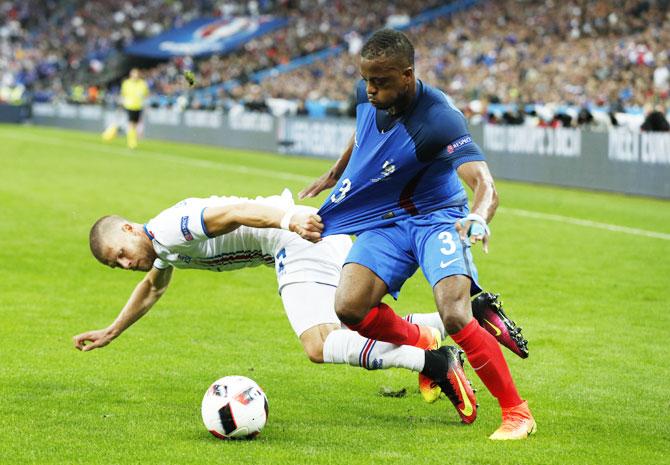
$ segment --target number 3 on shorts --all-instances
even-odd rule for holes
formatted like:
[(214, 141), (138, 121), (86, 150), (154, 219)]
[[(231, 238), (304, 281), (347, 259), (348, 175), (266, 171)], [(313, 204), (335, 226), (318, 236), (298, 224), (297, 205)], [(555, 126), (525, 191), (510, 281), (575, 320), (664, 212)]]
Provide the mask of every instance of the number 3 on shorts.
[(438, 239), (440, 239), (443, 244), (448, 247), (441, 247), (440, 252), (444, 255), (449, 255), (453, 254), (456, 250), (456, 245), (453, 239), (452, 233), (449, 231), (443, 231), (438, 235)]
[(344, 199), (346, 195), (349, 191), (351, 188), (351, 182), (349, 178), (347, 178), (342, 181), (342, 185), (339, 189), (340, 194), (336, 196), (335, 194), (331, 195), (330, 199), (332, 203), (337, 203)]

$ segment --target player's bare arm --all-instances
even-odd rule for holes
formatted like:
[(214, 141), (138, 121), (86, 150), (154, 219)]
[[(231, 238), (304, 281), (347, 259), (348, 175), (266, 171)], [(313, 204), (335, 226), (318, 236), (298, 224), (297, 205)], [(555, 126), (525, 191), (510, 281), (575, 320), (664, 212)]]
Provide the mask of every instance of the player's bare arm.
[(75, 347), (83, 352), (103, 347), (107, 345), (148, 312), (166, 291), (170, 283), (173, 267), (163, 269), (152, 268), (135, 288), (124, 307), (111, 325), (106, 328), (86, 332), (73, 337)]
[(333, 187), (337, 182), (347, 166), (353, 150), (355, 142), (355, 132), (351, 138), (344, 152), (330, 170), (316, 180), (309, 186), (303, 190), (298, 195), (299, 199), (314, 197), (324, 190)]
[(296, 233), (306, 240), (317, 242), (321, 239), (321, 233), (323, 229), (323, 224), (320, 217), (314, 213), (310, 208), (297, 206), (284, 210), (280, 208), (261, 204), (252, 201), (230, 205), (206, 208), (203, 214), (205, 225), (210, 236), (219, 236), (233, 231), (242, 225), (255, 228), (277, 228), (286, 229)]
[(470, 188), (473, 192), (472, 204), (470, 209), (471, 213), (465, 221), (457, 223), (456, 227), (463, 241), (469, 238), (472, 245), (481, 240), (484, 252), (488, 253), (488, 247), (490, 232), (487, 225), (492, 219), (497, 209), (499, 201), (493, 178), (486, 163), (482, 161), (466, 162), (457, 168), (457, 172), (459, 176)]

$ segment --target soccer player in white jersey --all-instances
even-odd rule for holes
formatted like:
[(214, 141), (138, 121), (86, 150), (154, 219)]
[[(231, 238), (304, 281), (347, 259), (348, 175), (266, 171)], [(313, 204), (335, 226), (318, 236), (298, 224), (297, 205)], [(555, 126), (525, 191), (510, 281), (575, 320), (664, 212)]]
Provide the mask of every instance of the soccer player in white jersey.
[[(369, 369), (399, 367), (419, 372), (425, 368), (425, 349), (435, 348), (444, 336), (444, 327), (438, 313), (411, 315), (411, 321), (419, 326), (424, 337), (416, 346), (401, 346), (367, 339), (352, 331), (342, 329), (334, 310), (334, 297), (342, 265), (351, 245), (351, 239), (343, 234), (320, 239), (320, 232), (323, 227), (315, 209), (294, 205), (290, 192), (286, 190), (282, 195), (251, 200), (235, 197), (188, 198), (165, 210), (145, 224), (134, 223), (118, 216), (106, 216), (96, 222), (90, 231), (90, 246), (95, 257), (107, 266), (148, 272), (137, 286), (113, 323), (107, 328), (85, 332), (74, 337), (74, 345), (79, 350), (88, 351), (106, 346), (145, 314), (158, 300), (168, 287), (174, 268), (189, 268), (216, 271), (226, 271), (262, 265), (275, 266), (280, 293), (287, 316), (309, 359), (316, 363), (348, 364)], [(462, 361), (456, 347), (442, 352), (449, 367), (463, 376)], [(439, 396), (440, 390), (421, 394)], [(455, 393), (444, 392), (452, 400)]]

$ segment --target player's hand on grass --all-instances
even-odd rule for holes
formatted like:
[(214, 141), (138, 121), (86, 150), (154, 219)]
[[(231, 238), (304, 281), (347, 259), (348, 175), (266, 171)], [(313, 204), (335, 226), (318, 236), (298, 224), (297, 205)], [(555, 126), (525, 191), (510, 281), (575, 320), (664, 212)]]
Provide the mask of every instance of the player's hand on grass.
[(73, 338), (75, 348), (82, 351), (88, 351), (106, 346), (114, 339), (114, 336), (109, 329), (102, 329), (100, 330), (89, 331), (75, 336)]
[(314, 197), (324, 190), (331, 188), (336, 185), (338, 179), (335, 175), (333, 171), (331, 170), (320, 177), (316, 180), (309, 186), (301, 191), (298, 195), (299, 199), (303, 200), (302, 199)]
[(304, 239), (313, 242), (319, 242), (321, 239), (321, 232), (323, 231), (324, 227), (320, 216), (313, 212), (313, 208), (306, 211), (297, 211), (291, 218), (289, 230), (298, 234)]
[(480, 241), (482, 242), (483, 251), (488, 254), (488, 246), (490, 238), (490, 230), (479, 222), (465, 218), (456, 222), (455, 227), (462, 241), (468, 241), (473, 245)]

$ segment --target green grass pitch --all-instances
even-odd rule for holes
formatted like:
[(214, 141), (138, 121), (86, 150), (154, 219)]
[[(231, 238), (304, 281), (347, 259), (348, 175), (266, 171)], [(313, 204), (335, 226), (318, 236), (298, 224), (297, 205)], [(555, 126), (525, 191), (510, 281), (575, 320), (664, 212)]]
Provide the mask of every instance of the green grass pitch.
[[(480, 412), (475, 425), (461, 426), (450, 403), (444, 398), (432, 406), (423, 403), (416, 387), (416, 375), (399, 369), (373, 372), (342, 366), (319, 366), (309, 363), (283, 314), (272, 268), (258, 268), (230, 273), (178, 270), (166, 295), (149, 314), (108, 347), (87, 354), (74, 350), (71, 336), (110, 324), (142, 274), (101, 267), (89, 253), (87, 239), (90, 224), (102, 214), (117, 213), (141, 222), (184, 197), (216, 194), (250, 196), (276, 194), (285, 186), (296, 192), (330, 165), (327, 161), (145, 140), (135, 152), (126, 149), (122, 140), (104, 146), (98, 135), (52, 129), (0, 125), (0, 464), (83, 464), (579, 464), (668, 463), (670, 452), (670, 303), (670, 202), (498, 181), (502, 207), (494, 221), (490, 255), (475, 251), (482, 282), (488, 290), (502, 293), (509, 314), (522, 325), (530, 343), (530, 358), (524, 361), (505, 351), (522, 396), (529, 400), (539, 425), (537, 436), (517, 443), (492, 443), (486, 438), (499, 424), (499, 408), (468, 365), (467, 371), (479, 393)], [(253, 377), (266, 391), (270, 405), (269, 423), (256, 441), (228, 442), (217, 440), (202, 427), (199, 409), (203, 392), (214, 379), (231, 373)], [(401, 313), (433, 310), (430, 288), (420, 275), (407, 282), (395, 307)], [(563, 216), (661, 233), (658, 237), (568, 223)], [(404, 399), (379, 396), (382, 387), (409, 389)], [(561, 216), (552, 219), (525, 216), (519, 210)]]

